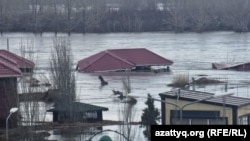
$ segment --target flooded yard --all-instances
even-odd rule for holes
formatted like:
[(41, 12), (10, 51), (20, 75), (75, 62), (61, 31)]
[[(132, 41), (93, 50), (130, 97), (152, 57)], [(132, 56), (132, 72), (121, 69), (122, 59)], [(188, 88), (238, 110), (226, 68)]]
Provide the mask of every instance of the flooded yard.
[[(167, 73), (135, 73), (129, 74), (132, 88), (132, 93), (136, 93), (145, 96), (149, 93), (155, 98), (159, 98), (159, 93), (171, 90), (173, 88), (167, 86), (173, 79), (173, 77), (179, 74), (185, 74), (189, 76), (190, 81), (192, 77), (196, 79), (202, 76), (219, 79), (228, 82), (228, 85), (199, 85), (189, 88), (201, 91), (205, 91), (214, 93), (227, 91), (234, 92), (235, 96), (250, 97), (249, 91), (250, 77), (249, 72), (243, 72), (224, 70), (212, 70), (212, 62), (246, 62), (250, 61), (250, 33), (244, 33), (242, 34), (230, 32), (216, 32), (197, 34), (199, 33), (184, 33), (180, 34), (172, 33), (159, 33), (119, 33), (97, 34), (71, 34), (71, 36), (64, 34), (58, 34), (57, 37), (64, 37), (68, 40), (72, 49), (72, 55), (75, 66), (79, 60), (104, 50), (109, 49), (136, 48), (146, 48), (168, 59), (172, 60), (174, 64), (170, 66), (171, 72)], [(103, 113), (104, 120), (120, 120), (119, 110), (122, 104), (117, 98), (113, 96), (112, 90), (116, 90), (123, 91), (122, 80), (124, 74), (120, 73), (102, 73), (103, 78), (109, 83), (101, 88), (98, 77), (99, 73), (82, 73), (75, 71), (77, 87), (77, 96), (76, 101), (84, 102), (109, 108), (109, 110)], [(45, 33), (41, 36), (27, 33), (7, 33), (0, 37), (0, 49), (7, 49), (7, 45), (11, 51), (20, 55), (20, 46), (27, 43), (32, 45), (34, 58), (36, 65), (36, 76), (45, 80), (49, 80), (49, 63), (53, 41), (56, 36), (52, 33)], [(138, 102), (134, 106), (136, 114), (134, 121), (140, 121), (142, 110), (146, 107), (145, 103), (146, 99), (138, 98)], [(46, 121), (51, 121), (52, 117), (51, 113), (47, 113), (45, 117)], [(57, 135), (51, 135), (49, 139), (61, 138)], [(155, 101), (155, 106), (160, 109), (160, 103)], [(111, 128), (115, 130), (116, 127), (107, 126), (106, 129)], [(74, 140), (79, 140), (80, 136)], [(50, 132), (54, 134), (54, 130)]]

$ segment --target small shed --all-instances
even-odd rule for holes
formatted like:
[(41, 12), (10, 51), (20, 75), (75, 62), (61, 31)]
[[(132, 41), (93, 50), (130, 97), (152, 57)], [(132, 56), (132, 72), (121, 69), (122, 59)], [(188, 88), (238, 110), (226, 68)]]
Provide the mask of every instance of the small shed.
[[(74, 121), (85, 122), (94, 122), (101, 121), (103, 120), (103, 116), (102, 112), (104, 111), (108, 111), (108, 108), (103, 107), (89, 104), (86, 103), (74, 102), (72, 106), (73, 111), (73, 115)], [(46, 111), (48, 112), (52, 112), (53, 114), (53, 122), (63, 122), (62, 119), (63, 119), (62, 116), (66, 114), (65, 113), (69, 112), (68, 111), (62, 107), (57, 107)]]
[(32, 72), (35, 66), (35, 63), (25, 58), (11, 52), (6, 50), (0, 50), (0, 58), (1, 60), (13, 65), (16, 65), (22, 72), (23, 73), (27, 73)]
[[(5, 127), (5, 123), (6, 119), (9, 114), (10, 109), (14, 107), (17, 107), (18, 100), (17, 95), (17, 77), (21, 76), (22, 74), (19, 68), (18, 68), (14, 65), (4, 61), (0, 59), (0, 104), (1, 102), (0, 111), (0, 127)], [(9, 127), (16, 127), (17, 125), (17, 117), (16, 113), (13, 115), (12, 115), (8, 123), (9, 123)]]
[(168, 70), (169, 66), (173, 64), (173, 61), (165, 58), (147, 49), (143, 48), (133, 48), (131, 49), (113, 49), (102, 51), (96, 54), (90, 56), (79, 61), (78, 61), (76, 69), (80, 72), (88, 72), (109, 71), (119, 71), (129, 69), (129, 70), (142, 71), (149, 71), (151, 70), (151, 66), (166, 66), (166, 70)]

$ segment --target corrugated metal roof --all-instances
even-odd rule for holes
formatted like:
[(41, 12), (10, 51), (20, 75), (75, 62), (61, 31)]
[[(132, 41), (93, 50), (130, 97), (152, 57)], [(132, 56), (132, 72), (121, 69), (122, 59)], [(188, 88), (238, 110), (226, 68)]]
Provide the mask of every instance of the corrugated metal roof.
[[(216, 97), (208, 100), (202, 101), (205, 102), (210, 102), (212, 104), (224, 104), (230, 106), (236, 106), (238, 107), (250, 104), (250, 99), (248, 98), (239, 97), (233, 96), (226, 96), (225, 99), (225, 101), (223, 101), (223, 97)], [(185, 90), (180, 90), (179, 100), (180, 99), (191, 101), (199, 100), (210, 97), (214, 95), (214, 93), (201, 92), (197, 91)], [(175, 99), (177, 98), (176, 93), (176, 91), (171, 91), (167, 92), (161, 93), (159, 95), (162, 97)]]
[(34, 62), (31, 61), (27, 59), (17, 55), (9, 51), (5, 50), (0, 50), (1, 57), (7, 59), (9, 59), (10, 62), (15, 62), (17, 64), (19, 68), (33, 68), (35, 66)]
[(2, 60), (0, 60), (0, 77), (13, 77), (20, 76), (22, 74), (20, 70), (17, 66), (13, 65), (12, 65), (9, 63), (5, 62)]
[(1, 60), (8, 63), (12, 65), (18, 66), (17, 62), (14, 60), (10, 58), (9, 58), (6, 56), (2, 54), (0, 54), (0, 60)]
[[(75, 102), (73, 104), (73, 111), (76, 112), (85, 112), (100, 111), (107, 111), (108, 109), (109, 108), (93, 105), (85, 103)], [(56, 107), (58, 108), (54, 108), (46, 111), (51, 112), (55, 112), (53, 111), (62, 112), (64, 111), (67, 110), (62, 107)]]
[(77, 67), (78, 65), (78, 70), (87, 72), (98, 71), (115, 70), (130, 68), (131, 68), (135, 65), (131, 63), (125, 60), (125, 61), (121, 58), (116, 56), (109, 52), (101, 52), (97, 54), (96, 54), (85, 59), (79, 61)]
[(89, 57), (83, 59), (79, 61), (77, 66), (79, 71), (88, 72), (99, 71), (120, 70), (126, 69), (130, 69), (136, 66), (147, 66), (147, 65), (151, 66), (168, 65), (172, 65), (173, 61), (169, 60), (150, 51), (144, 48), (136, 48), (132, 49), (120, 49), (106, 50), (93, 55)]

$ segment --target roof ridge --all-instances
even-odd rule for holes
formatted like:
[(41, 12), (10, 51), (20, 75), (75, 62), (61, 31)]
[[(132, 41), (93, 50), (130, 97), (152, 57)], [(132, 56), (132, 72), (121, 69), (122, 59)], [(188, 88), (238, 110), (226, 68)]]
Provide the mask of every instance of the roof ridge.
[(165, 60), (170, 61), (173, 65), (173, 61), (169, 59), (167, 59), (158, 54), (156, 54), (156, 53), (149, 50), (145, 48), (143, 49), (146, 50), (151, 53)]
[[(134, 67), (135, 64), (124, 59), (116, 55), (109, 50), (106, 50), (99, 52), (101, 55), (92, 62), (93, 63), (101, 59), (102, 57), (106, 55), (106, 53), (122, 61), (128, 63), (126, 64), (133, 65)], [(91, 64), (89, 64), (85, 67), (83, 68), (85, 69), (91, 66)], [(101, 54), (102, 52), (103, 54)]]
[[(106, 54), (102, 52), (104, 52), (105, 51), (102, 51), (96, 54), (100, 54), (101, 54), (99, 57), (95, 59), (92, 63), (93, 63), (101, 59), (101, 57), (102, 57)], [(85, 67), (84, 68), (84, 69), (88, 68), (91, 64), (90, 63)], [(83, 61), (81, 60), (79, 61), (77, 62), (79, 62)], [(101, 53), (103, 53), (102, 55)], [(90, 55), (90, 57), (91, 57), (91, 56)], [(83, 58), (83, 60), (84, 60), (84, 59)], [(82, 69), (83, 69), (83, 68), (82, 67)]]
[(134, 63), (120, 57), (114, 53), (108, 50), (106, 50), (104, 51), (116, 58), (129, 64), (130, 65), (136, 65)]
[(107, 49), (107, 51), (122, 50), (129, 50), (142, 49), (146, 49), (144, 48), (121, 48), (119, 49)]

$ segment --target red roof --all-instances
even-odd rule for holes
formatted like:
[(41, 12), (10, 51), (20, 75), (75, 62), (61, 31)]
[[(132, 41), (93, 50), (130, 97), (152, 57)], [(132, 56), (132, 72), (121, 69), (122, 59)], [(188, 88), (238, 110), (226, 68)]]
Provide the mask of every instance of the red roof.
[(173, 61), (169, 60), (154, 53), (144, 48), (136, 48), (134, 49), (120, 49), (108, 50), (100, 52), (91, 56), (78, 61), (77, 67), (79, 71), (86, 72), (102, 71), (117, 70), (130, 69), (137, 66), (155, 66), (166, 65), (168, 66), (173, 64)]
[(7, 58), (7, 56), (2, 54), (0, 54), (0, 60), (1, 60), (8, 63), (13, 65), (18, 66), (16, 61), (10, 58)]
[(27, 59), (17, 55), (13, 53), (6, 50), (0, 50), (0, 57), (5, 60), (8, 61), (13, 64), (13, 63), (18, 65), (19, 68), (32, 68), (36, 65), (33, 62)]
[(21, 75), (22, 73), (18, 67), (2, 60), (0, 60), (0, 77), (16, 77)]

